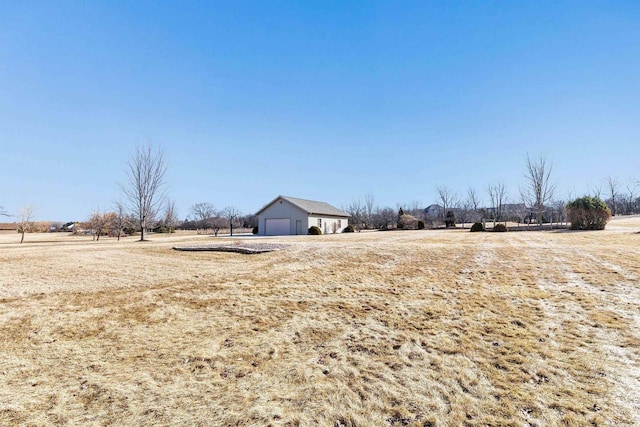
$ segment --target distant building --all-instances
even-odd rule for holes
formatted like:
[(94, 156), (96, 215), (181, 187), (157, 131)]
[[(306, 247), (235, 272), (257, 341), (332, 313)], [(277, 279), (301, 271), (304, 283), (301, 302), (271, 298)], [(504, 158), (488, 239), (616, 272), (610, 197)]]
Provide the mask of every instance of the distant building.
[(444, 208), (441, 206), (437, 204), (432, 204), (424, 209), (424, 217), (427, 219), (431, 219), (440, 218), (444, 217)]
[(18, 229), (19, 225), (15, 222), (11, 222), (13, 223), (0, 223), (0, 231), (11, 231), (15, 232)]
[(350, 215), (324, 202), (315, 201), (284, 196), (278, 196), (256, 213), (259, 221), (258, 230), (258, 235), (307, 235), (309, 227), (318, 226), (324, 234), (340, 232), (347, 226)]
[[(508, 203), (506, 204), (502, 204), (501, 209), (501, 220), (503, 221), (524, 222), (526, 219), (531, 217), (531, 211), (527, 209), (524, 203)], [(493, 216), (495, 209), (493, 208), (486, 208), (487, 215)]]
[(67, 222), (61, 226), (60, 231), (65, 231), (72, 232), (77, 229), (77, 223), (73, 222)]
[[(433, 204), (424, 209), (423, 213), (425, 219), (429, 220), (443, 218), (447, 215), (443, 207), (437, 204)], [(447, 208), (447, 212), (449, 211), (453, 212), (454, 215), (458, 216), (463, 213), (464, 210), (460, 208), (451, 207)]]

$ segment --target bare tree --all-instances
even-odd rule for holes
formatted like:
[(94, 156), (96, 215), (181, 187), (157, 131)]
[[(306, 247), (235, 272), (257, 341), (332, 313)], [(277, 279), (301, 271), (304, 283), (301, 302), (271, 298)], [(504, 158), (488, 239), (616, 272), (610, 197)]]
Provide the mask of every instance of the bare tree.
[(237, 208), (232, 206), (228, 206), (223, 209), (221, 213), (224, 218), (228, 221), (231, 237), (233, 234), (233, 225), (237, 222), (241, 215), (241, 212)]
[(423, 213), (422, 203), (416, 200), (413, 200), (404, 207), (405, 213), (409, 214), (416, 217), (420, 217), (423, 216), (424, 211)]
[(115, 209), (113, 223), (112, 225), (115, 232), (117, 232), (117, 240), (119, 241), (121, 236), (128, 224), (129, 220), (125, 207), (123, 203), (119, 201), (115, 203)]
[(3, 216), (8, 217), (9, 215), (3, 206), (0, 206), (0, 216)]
[(627, 190), (628, 194), (627, 199), (626, 208), (625, 208), (628, 214), (631, 214), (636, 213), (636, 199), (635, 192), (637, 188), (636, 186), (627, 185)]
[(191, 208), (191, 213), (193, 214), (198, 225), (205, 229), (210, 228), (212, 220), (216, 214), (216, 210), (214, 205), (210, 203), (206, 202), (195, 203)]
[(443, 208), (443, 218), (447, 214), (447, 210), (454, 206), (457, 202), (457, 195), (453, 191), (446, 187), (438, 187), (437, 190), (439, 196), (439, 200), (442, 204)]
[(366, 193), (364, 196), (364, 213), (363, 218), (364, 228), (366, 229), (370, 227), (373, 220), (373, 216), (375, 207), (375, 196), (371, 193)]
[(213, 217), (212, 217), (207, 221), (209, 221), (209, 225), (213, 232), (214, 232), (214, 236), (218, 236), (219, 231), (227, 225), (227, 218), (226, 218), (218, 212), (215, 212)]
[(474, 188), (470, 187), (467, 191), (467, 200), (470, 207), (472, 209), (476, 212), (477, 212), (480, 206), (480, 200)]
[(527, 171), (525, 176), (527, 183), (525, 187), (520, 189), (521, 196), (525, 204), (530, 208), (536, 212), (536, 219), (539, 226), (542, 222), (544, 209), (545, 205), (552, 199), (555, 188), (554, 184), (550, 182), (550, 177), (552, 170), (552, 165), (547, 163), (546, 157), (541, 156), (536, 160), (532, 160), (527, 154)]
[(550, 203), (552, 209), (552, 213), (551, 217), (552, 223), (551, 225), (553, 226), (553, 220), (555, 217), (556, 223), (561, 224), (566, 221), (566, 208), (567, 202), (563, 200), (555, 200)]
[(526, 221), (528, 225), (527, 217), (528, 215), (528, 210), (524, 204), (517, 204), (515, 208), (513, 214), (517, 217), (518, 225), (519, 227), (521, 222)]
[(611, 200), (611, 204), (612, 216), (615, 216), (617, 212), (616, 207), (616, 199), (618, 195), (619, 188), (619, 184), (618, 180), (614, 177), (610, 176), (606, 178), (606, 184), (608, 192), (609, 198)]
[(495, 184), (488, 185), (486, 189), (490, 199), (493, 211), (493, 224), (495, 228), (496, 221), (501, 221), (503, 216), (503, 206), (506, 201), (506, 187), (504, 182), (500, 181)]
[(99, 209), (95, 209), (97, 210), (93, 211), (87, 223), (88, 227), (92, 230), (93, 240), (99, 241), (100, 236), (105, 232), (109, 225), (110, 219), (112, 219), (112, 215), (101, 213)]
[(141, 233), (140, 241), (144, 241), (145, 232), (157, 216), (158, 212), (166, 198), (166, 191), (165, 176), (167, 167), (161, 150), (152, 151), (152, 147), (149, 145), (145, 147), (137, 147), (135, 153), (127, 162), (128, 184), (122, 187), (123, 192), (129, 202), (130, 208), (136, 218), (136, 222), (140, 229)]
[(458, 222), (462, 223), (461, 224), (464, 229), (466, 223), (472, 215), (471, 210), (472, 212), (471, 205), (468, 199), (466, 199), (460, 202), (460, 211), (457, 217)]
[(390, 228), (396, 219), (396, 213), (391, 207), (386, 207), (381, 209), (379, 208), (376, 210), (373, 217), (374, 219), (373, 221), (376, 228), (385, 230)]
[(471, 220), (475, 222), (479, 219), (478, 217), (478, 213), (480, 206), (480, 199), (474, 188), (469, 187), (467, 191), (467, 196), (465, 201), (463, 205), (465, 210), (470, 211), (471, 215), (470, 216)]
[(27, 205), (19, 209), (18, 218), (18, 230), (21, 234), (21, 239), (20, 243), (23, 243), (25, 234), (27, 232), (31, 232), (33, 229), (35, 224), (32, 220), (34, 212), (37, 208), (34, 206)]
[(347, 207), (343, 207), (342, 210), (348, 213), (351, 217), (351, 221), (354, 226), (358, 230), (362, 229), (363, 222), (363, 209), (361, 203), (359, 199), (352, 201)]
[(171, 200), (167, 200), (165, 208), (163, 221), (165, 226), (168, 230), (169, 236), (170, 236), (178, 222), (178, 214), (176, 206), (175, 201)]
[(257, 216), (253, 214), (243, 214), (245, 215), (241, 215), (239, 219), (239, 223), (243, 228), (247, 228), (251, 229), (258, 226), (258, 216)]
[(589, 190), (593, 198), (601, 199), (602, 191), (602, 186), (600, 185), (592, 185), (594, 186), (589, 186)]

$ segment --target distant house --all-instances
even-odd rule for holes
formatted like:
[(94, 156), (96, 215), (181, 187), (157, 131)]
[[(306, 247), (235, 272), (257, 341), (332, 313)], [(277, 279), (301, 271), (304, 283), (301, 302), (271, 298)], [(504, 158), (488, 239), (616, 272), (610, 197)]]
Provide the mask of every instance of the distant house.
[(278, 196), (255, 214), (259, 217), (258, 235), (306, 235), (310, 226), (318, 226), (324, 234), (340, 232), (348, 225), (349, 215), (327, 203), (284, 196)]
[(14, 223), (0, 223), (0, 231), (10, 231), (14, 232), (17, 230), (18, 230), (19, 225), (17, 223), (13, 222)]
[(445, 217), (444, 216), (444, 208), (441, 206), (434, 203), (433, 205), (430, 205), (425, 208), (424, 209), (424, 217), (428, 219), (441, 218)]
[(502, 212), (505, 217), (510, 220), (519, 222), (530, 215), (530, 211), (526, 207), (524, 203), (509, 203), (502, 205)]
[(76, 230), (78, 224), (74, 222), (67, 222), (61, 226), (60, 231), (65, 231), (72, 232)]
[[(520, 222), (531, 216), (530, 215), (531, 213), (529, 209), (527, 209), (524, 203), (506, 203), (501, 205), (501, 220), (506, 221)], [(486, 213), (492, 217), (495, 215), (495, 209), (492, 207), (485, 209)]]

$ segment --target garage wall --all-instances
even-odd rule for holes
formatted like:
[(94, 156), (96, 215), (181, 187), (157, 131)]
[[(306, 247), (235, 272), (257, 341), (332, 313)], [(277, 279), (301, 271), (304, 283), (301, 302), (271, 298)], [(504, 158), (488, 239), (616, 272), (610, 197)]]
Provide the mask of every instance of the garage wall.
[(290, 229), (289, 234), (294, 235), (296, 234), (296, 221), (301, 221), (302, 227), (302, 234), (307, 234), (308, 226), (305, 229), (305, 226), (308, 222), (307, 214), (296, 206), (282, 199), (278, 199), (271, 205), (262, 212), (259, 216), (258, 235), (266, 235), (266, 219), (270, 218), (275, 219), (290, 218)]
[(348, 218), (339, 217), (323, 216), (313, 215), (309, 217), (308, 222), (307, 229), (313, 226), (318, 226), (318, 219), (322, 219), (322, 224), (321, 229), (323, 234), (332, 234), (334, 229), (333, 227), (335, 223), (336, 229), (336, 233), (340, 233), (348, 224)]

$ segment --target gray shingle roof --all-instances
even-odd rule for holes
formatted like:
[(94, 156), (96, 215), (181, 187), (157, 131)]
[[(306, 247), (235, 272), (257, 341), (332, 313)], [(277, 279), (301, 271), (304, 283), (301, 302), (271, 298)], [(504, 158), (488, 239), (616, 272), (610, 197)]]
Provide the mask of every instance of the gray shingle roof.
[(325, 202), (316, 201), (297, 198), (286, 196), (279, 196), (266, 205), (259, 211), (255, 214), (258, 215), (268, 207), (278, 200), (280, 199), (285, 200), (310, 214), (328, 215), (333, 216), (350, 217), (350, 215)]

